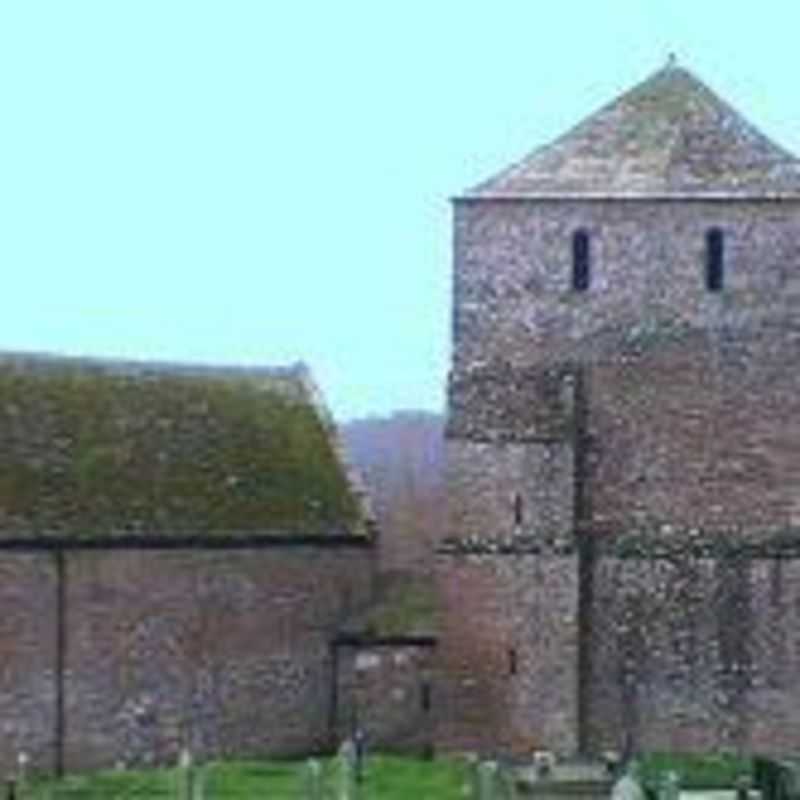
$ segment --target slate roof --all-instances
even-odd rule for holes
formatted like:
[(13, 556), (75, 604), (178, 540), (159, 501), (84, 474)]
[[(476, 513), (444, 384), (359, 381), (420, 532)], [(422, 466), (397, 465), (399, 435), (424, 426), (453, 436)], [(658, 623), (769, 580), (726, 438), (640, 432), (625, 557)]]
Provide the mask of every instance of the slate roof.
[(766, 137), (689, 71), (670, 63), (551, 143), (537, 149), (516, 164), (468, 192), (464, 197), (623, 196), (800, 196), (800, 160)]
[(276, 369), (80, 359), (34, 354), (0, 353), (0, 537), (63, 535), (86, 537), (270, 533), (290, 535), (368, 534), (371, 529), (371, 514), (352, 470), (346, 464), (336, 431), (305, 365)]

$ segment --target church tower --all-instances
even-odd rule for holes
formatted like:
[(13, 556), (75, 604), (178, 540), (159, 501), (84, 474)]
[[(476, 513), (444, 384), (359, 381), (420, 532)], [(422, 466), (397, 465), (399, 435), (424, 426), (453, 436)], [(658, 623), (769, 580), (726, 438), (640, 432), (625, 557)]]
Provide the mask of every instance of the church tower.
[[(605, 610), (621, 602), (607, 575), (620, 541), (677, 542), (690, 535), (710, 541), (762, 542), (797, 523), (800, 513), (800, 350), (800, 161), (764, 136), (698, 79), (672, 62), (562, 136), (454, 201), (453, 358), (449, 382), (448, 437), (449, 530), (439, 549), (439, 575), (443, 601), (444, 743), (481, 748), (491, 741), (513, 749), (547, 748), (565, 752), (619, 744), (618, 731), (658, 744), (670, 721), (655, 719), (642, 698), (672, 669), (657, 665), (629, 680), (622, 675), (625, 645)], [(722, 668), (738, 670), (738, 656), (727, 651)], [(600, 632), (614, 640), (606, 654)], [(736, 600), (750, 605), (751, 593)]]

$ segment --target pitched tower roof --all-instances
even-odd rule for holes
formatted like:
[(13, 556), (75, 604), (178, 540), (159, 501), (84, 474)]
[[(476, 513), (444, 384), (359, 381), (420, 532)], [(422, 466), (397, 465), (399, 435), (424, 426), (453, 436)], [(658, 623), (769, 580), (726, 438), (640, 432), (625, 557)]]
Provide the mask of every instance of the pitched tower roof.
[(800, 196), (800, 160), (765, 136), (689, 71), (675, 65), (671, 58), (670, 63), (548, 145), (536, 149), (524, 159), (468, 192), (465, 197), (619, 196), (626, 197), (679, 196)]

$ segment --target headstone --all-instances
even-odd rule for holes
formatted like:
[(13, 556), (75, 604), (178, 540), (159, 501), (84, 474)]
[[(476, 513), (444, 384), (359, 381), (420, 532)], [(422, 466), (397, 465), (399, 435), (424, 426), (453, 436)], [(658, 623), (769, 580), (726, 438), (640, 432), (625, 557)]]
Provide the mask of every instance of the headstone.
[(192, 756), (191, 752), (188, 747), (184, 746), (181, 750), (179, 756), (179, 766), (184, 769), (190, 768), (192, 764)]
[(20, 751), (17, 756), (18, 776), (21, 777), (25, 777), (26, 776), (29, 764), (29, 758), (28, 754), (24, 751)]
[(533, 761), (537, 778), (544, 779), (551, 775), (556, 762), (556, 758), (553, 752), (546, 750), (536, 750), (533, 754)]
[(477, 800), (480, 791), (479, 774), (479, 761), (477, 755), (469, 752), (466, 756), (466, 768), (467, 782), (464, 788), (464, 794), (471, 800)]
[(337, 789), (337, 800), (354, 800), (355, 795), (354, 766), (356, 755), (355, 745), (351, 739), (345, 739), (339, 749), (337, 760), (337, 770), (338, 774)]
[(339, 747), (337, 755), (339, 761), (346, 763), (351, 767), (354, 765), (356, 754), (356, 746), (354, 740), (348, 737), (342, 741)]
[(30, 767), (30, 757), (23, 749), (17, 755), (17, 796), (24, 797), (28, 794), (28, 771)]
[(205, 800), (206, 790), (206, 771), (202, 766), (199, 768), (194, 768), (192, 771), (191, 790), (191, 800)]
[(27, 780), (30, 760), (28, 754), (24, 751), (19, 751), (17, 758), (17, 772), (16, 779), (18, 794), (20, 796), (27, 794)]
[(629, 768), (613, 785), (611, 795), (611, 800), (646, 800), (644, 791), (638, 779), (638, 770)]
[(750, 791), (752, 788), (753, 783), (751, 775), (744, 774), (737, 777), (735, 784), (736, 794), (736, 800), (749, 800), (750, 795)]
[(305, 775), (305, 800), (322, 800), (322, 770), (320, 762), (316, 759), (311, 758), (306, 762)]
[(184, 746), (181, 750), (179, 756), (177, 769), (178, 795), (179, 800), (194, 800), (193, 761), (191, 752), (188, 747)]
[(609, 777), (616, 777), (621, 760), (619, 752), (612, 750), (607, 750), (602, 753), (602, 758), (606, 773)]
[(517, 800), (518, 796), (518, 778), (515, 770), (511, 767), (507, 765), (502, 765), (499, 770), (499, 787), (502, 800)]
[(479, 800), (494, 800), (495, 794), (495, 785), (498, 766), (497, 761), (485, 761), (480, 764), (479, 773), (479, 791), (478, 796)]
[(667, 771), (662, 777), (660, 782), (658, 794), (659, 800), (679, 800), (680, 788), (679, 776), (677, 772), (673, 771)]

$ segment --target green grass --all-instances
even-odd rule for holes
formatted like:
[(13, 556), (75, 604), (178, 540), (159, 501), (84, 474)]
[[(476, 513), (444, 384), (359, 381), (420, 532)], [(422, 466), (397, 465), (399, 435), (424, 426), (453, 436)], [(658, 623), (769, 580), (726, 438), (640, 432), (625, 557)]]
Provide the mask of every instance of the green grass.
[[(363, 783), (354, 800), (464, 800), (468, 776), (465, 762), (453, 759), (427, 761), (387, 755), (374, 755), (367, 758)], [(177, 769), (160, 768), (140, 771), (111, 771), (72, 775), (59, 782), (44, 779), (32, 782), (27, 790), (18, 794), (19, 800), (186, 800), (184, 777)], [(209, 763), (203, 767), (206, 800), (305, 800), (310, 797), (306, 761), (237, 761)], [(681, 787), (687, 789), (731, 789), (739, 775), (751, 773), (752, 760), (727, 754), (696, 754), (650, 753), (641, 758), (641, 773), (646, 787), (654, 790), (668, 771), (678, 772)], [(319, 800), (339, 800), (340, 775), (336, 760), (321, 759), (323, 794)]]
[(728, 754), (691, 754), (669, 753), (650, 753), (641, 758), (641, 773), (645, 784), (655, 787), (666, 772), (673, 771), (678, 774), (681, 788), (694, 789), (732, 789), (738, 776), (752, 773), (752, 763), (751, 759)]
[(176, 770), (159, 770), (120, 772), (112, 771), (71, 775), (60, 781), (50, 780), (33, 780), (29, 787), (21, 787), (18, 793), (19, 800), (110, 800), (118, 798), (140, 798), (150, 800), (176, 800), (179, 777)]
[[(452, 760), (421, 761), (409, 758), (377, 755), (368, 757), (358, 800), (463, 800), (467, 775), (464, 763)], [(61, 781), (43, 780), (32, 782), (27, 791), (19, 794), (19, 800), (185, 800), (185, 788), (178, 770), (162, 768), (142, 771), (112, 771), (70, 776)], [(278, 761), (260, 762), (213, 762), (205, 767), (205, 800), (305, 800), (307, 785), (306, 762)], [(322, 800), (338, 800), (339, 774), (336, 761), (324, 758), (321, 762), (324, 791)]]
[(451, 760), (422, 761), (386, 756), (376, 756), (368, 766), (365, 777), (366, 798), (378, 800), (442, 800), (463, 800), (467, 775), (464, 763)]

